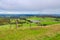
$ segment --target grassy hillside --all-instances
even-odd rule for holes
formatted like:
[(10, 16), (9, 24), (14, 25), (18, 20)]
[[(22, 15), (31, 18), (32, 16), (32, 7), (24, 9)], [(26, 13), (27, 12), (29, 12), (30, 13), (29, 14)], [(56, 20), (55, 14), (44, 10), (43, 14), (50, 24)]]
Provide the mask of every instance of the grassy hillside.
[[(2, 18), (0, 19), (0, 40), (60, 40), (60, 18), (53, 18), (53, 17), (36, 17), (35, 15), (34, 17), (27, 17), (26, 20), (21, 20), (20, 18), (18, 18), (18, 21), (20, 21), (18, 22), (18, 28), (16, 28), (16, 19), (12, 19), (11, 17), (10, 20), (7, 20), (7, 18)], [(36, 23), (29, 23), (27, 20), (39, 20), (39, 24)], [(25, 22), (25, 23), (21, 24), (21, 22)], [(30, 24), (32, 25), (30, 26)], [(23, 25), (21, 26), (21, 25)], [(46, 25), (44, 26), (44, 25)], [(6, 21), (7, 20), (7, 21)], [(20, 22), (20, 23), (19, 23)]]
[(29, 27), (27, 30), (27, 28), (23, 30), (23, 28), (21, 29), (17, 28), (19, 29), (10, 29), (2, 27), (0, 27), (0, 40), (60, 40), (60, 24), (54, 24), (56, 25), (52, 25), (41, 27), (34, 27), (30, 29)]

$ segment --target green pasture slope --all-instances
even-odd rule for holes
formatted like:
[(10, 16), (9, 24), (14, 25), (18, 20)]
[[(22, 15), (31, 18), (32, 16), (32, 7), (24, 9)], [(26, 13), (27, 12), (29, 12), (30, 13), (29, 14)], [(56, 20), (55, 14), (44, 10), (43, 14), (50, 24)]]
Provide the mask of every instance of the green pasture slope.
[[(20, 27), (18, 29), (16, 29), (16, 25), (15, 24), (11, 24), (11, 25), (10, 24), (2, 25), (0, 26), (0, 40), (60, 40), (60, 21), (59, 22), (60, 18), (58, 18), (58, 21), (56, 21), (57, 20), (56, 18), (49, 18), (50, 17), (42, 18), (40, 17), (38, 18), (38, 17), (31, 17), (31, 18), (27, 18), (28, 20), (40, 20), (40, 24), (47, 24), (47, 26), (38, 26), (35, 23), (32, 23), (32, 25), (30, 29), (30, 25), (26, 23), (24, 24), (23, 24), (23, 26)], [(12, 21), (12, 20), (11, 21)], [(13, 20), (14, 21), (14, 20)], [(10, 26), (11, 26), (11, 27)], [(36, 26), (36, 27), (35, 27)]]
[[(40, 24), (45, 24), (49, 25), (54, 24), (59, 24), (60, 22), (60, 18), (56, 18), (48, 17), (43, 18), (41, 17), (32, 17), (27, 19), (32, 20), (40, 20)], [(59, 21), (56, 21), (57, 20)]]
[(37, 27), (33, 28), (29, 29), (31, 28), (25, 29), (23, 31), (23, 27), (22, 29), (17, 28), (19, 29), (12, 29), (8, 28), (0, 27), (0, 40), (60, 40), (60, 24), (55, 24), (57, 25), (53, 25), (45, 27)]

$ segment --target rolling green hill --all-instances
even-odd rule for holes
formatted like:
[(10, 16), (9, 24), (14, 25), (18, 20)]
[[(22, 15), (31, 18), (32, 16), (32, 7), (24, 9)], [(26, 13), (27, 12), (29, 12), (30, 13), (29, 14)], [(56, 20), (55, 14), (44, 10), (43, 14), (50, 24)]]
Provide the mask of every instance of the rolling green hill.
[(30, 29), (29, 27), (27, 30), (27, 28), (23, 30), (23, 28), (21, 29), (17, 28), (19, 29), (11, 29), (5, 28), (1, 27), (3, 28), (0, 27), (0, 40), (60, 40), (60, 24), (54, 24), (56, 25), (52, 25), (41, 27), (34, 27)]

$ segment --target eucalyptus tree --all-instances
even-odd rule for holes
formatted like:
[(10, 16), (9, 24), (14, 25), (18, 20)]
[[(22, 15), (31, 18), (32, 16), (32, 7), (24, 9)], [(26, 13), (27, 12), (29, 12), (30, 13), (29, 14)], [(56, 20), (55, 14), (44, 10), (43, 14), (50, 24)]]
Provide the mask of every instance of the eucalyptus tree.
[(5, 18), (4, 16), (5, 22), (7, 22), (10, 26), (10, 30), (11, 28), (11, 17), (10, 16), (6, 16)]
[(16, 19), (16, 28), (18, 28), (18, 19)]
[(32, 25), (31, 26), (32, 21), (28, 20), (27, 20), (30, 24), (30, 29)]

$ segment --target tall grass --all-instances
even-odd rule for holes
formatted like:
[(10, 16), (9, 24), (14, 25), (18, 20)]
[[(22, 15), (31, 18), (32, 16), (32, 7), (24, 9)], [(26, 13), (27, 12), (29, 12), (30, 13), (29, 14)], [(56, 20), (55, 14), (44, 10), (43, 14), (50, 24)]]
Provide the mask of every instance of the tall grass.
[(60, 24), (58, 25), (53, 25), (46, 27), (39, 27), (33, 28), (29, 29), (31, 28), (25, 29), (23, 31), (23, 27), (22, 29), (7, 29), (9, 28), (5, 29), (0, 27), (0, 40), (60, 40)]

